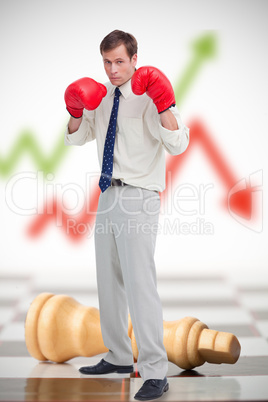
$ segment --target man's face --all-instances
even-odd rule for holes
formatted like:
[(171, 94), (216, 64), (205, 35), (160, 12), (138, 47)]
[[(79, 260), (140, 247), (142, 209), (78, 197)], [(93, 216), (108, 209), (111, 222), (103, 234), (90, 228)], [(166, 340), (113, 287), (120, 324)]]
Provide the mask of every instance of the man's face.
[(124, 44), (120, 45), (112, 50), (102, 53), (103, 60), (106, 73), (109, 79), (112, 84), (119, 87), (126, 82), (131, 78), (135, 71), (135, 67), (137, 62), (137, 53), (130, 59)]

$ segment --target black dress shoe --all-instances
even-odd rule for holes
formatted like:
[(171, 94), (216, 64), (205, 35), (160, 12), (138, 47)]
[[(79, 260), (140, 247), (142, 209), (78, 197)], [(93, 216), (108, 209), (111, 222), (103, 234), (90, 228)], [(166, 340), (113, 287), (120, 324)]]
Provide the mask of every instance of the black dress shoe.
[(130, 373), (134, 372), (133, 365), (127, 366), (122, 366), (114, 365), (105, 361), (103, 358), (97, 365), (81, 367), (79, 370), (82, 374), (91, 375), (97, 375), (113, 373), (120, 373), (118, 374), (126, 373)]
[(167, 392), (169, 388), (169, 385), (167, 381), (167, 380), (166, 376), (163, 380), (154, 379), (146, 380), (143, 385), (134, 397), (136, 400), (147, 401), (145, 400), (150, 400), (158, 398), (162, 396), (164, 392)]

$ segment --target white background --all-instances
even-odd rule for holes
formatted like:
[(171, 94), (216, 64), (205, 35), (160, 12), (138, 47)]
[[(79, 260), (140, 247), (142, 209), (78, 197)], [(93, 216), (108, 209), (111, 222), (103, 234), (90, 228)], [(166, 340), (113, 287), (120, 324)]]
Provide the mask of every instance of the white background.
[[(204, 214), (199, 212), (200, 200), (180, 203), (185, 211), (197, 210), (193, 216), (181, 215), (172, 207), (172, 214), (161, 213), (160, 222), (179, 220), (187, 224), (202, 219), (213, 227), (213, 234), (191, 233), (160, 233), (157, 240), (156, 262), (159, 275), (188, 275), (219, 274), (246, 281), (267, 280), (268, 255), (267, 246), (267, 150), (268, 120), (267, 116), (268, 70), (267, 45), (268, 34), (267, 21), (268, 3), (264, 0), (248, 1), (193, 1), (102, 1), (69, 0), (21, 1), (0, 1), (0, 49), (1, 53), (0, 98), (1, 129), (0, 134), (0, 159), (8, 159), (12, 148), (24, 130), (31, 131), (44, 155), (49, 158), (68, 120), (63, 97), (66, 87), (73, 81), (85, 75), (103, 83), (107, 81), (99, 51), (99, 44), (105, 35), (115, 29), (122, 29), (133, 34), (139, 42), (138, 67), (149, 64), (162, 69), (174, 85), (181, 79), (194, 57), (193, 43), (208, 33), (215, 35), (216, 55), (204, 61), (178, 107), (186, 126), (196, 117), (202, 122), (238, 181), (260, 170), (262, 178), (258, 200), (254, 210), (258, 209), (259, 217), (243, 225), (233, 218), (223, 203), (228, 194), (226, 187), (201, 148), (197, 146), (178, 174), (173, 187), (183, 185), (198, 189), (202, 186), (212, 186), (206, 193)], [(21, 214), (16, 213), (8, 201), (7, 186), (16, 174), (35, 174), (38, 168), (30, 154), (25, 151), (6, 177), (0, 172), (0, 212), (1, 216), (0, 237), (1, 245), (0, 266), (2, 274), (31, 274), (52, 279), (56, 273), (61, 282), (68, 278), (82, 285), (95, 280), (94, 243), (92, 237), (76, 245), (52, 221), (40, 236), (33, 239), (27, 235), (27, 229), (35, 216), (26, 216), (23, 210), (36, 206), (37, 188), (34, 180), (21, 180), (14, 189), (13, 200), (22, 210)], [(73, 182), (85, 190), (86, 173), (99, 171), (95, 142), (81, 147), (74, 147), (67, 152), (53, 173), (50, 181), (44, 179), (44, 187), (49, 181), (52, 192)], [(75, 192), (66, 191), (64, 197), (65, 205), (75, 205)]]

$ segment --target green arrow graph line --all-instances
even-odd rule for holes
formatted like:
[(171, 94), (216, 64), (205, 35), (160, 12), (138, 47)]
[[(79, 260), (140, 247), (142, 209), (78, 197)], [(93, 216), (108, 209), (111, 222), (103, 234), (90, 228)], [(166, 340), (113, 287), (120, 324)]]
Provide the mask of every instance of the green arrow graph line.
[(65, 154), (70, 148), (64, 145), (64, 140), (63, 135), (60, 135), (55, 145), (54, 149), (49, 157), (45, 157), (39, 145), (36, 140), (36, 136), (32, 132), (28, 131), (24, 131), (20, 136), (17, 141), (14, 145), (6, 159), (0, 156), (0, 174), (5, 177), (11, 173), (15, 167), (19, 160), (22, 155), (27, 152), (31, 155), (34, 162), (38, 169), (43, 171), (45, 174), (49, 173), (53, 173), (61, 161), (61, 160)]
[[(4, 177), (8, 176), (14, 169), (22, 155), (27, 152), (31, 155), (34, 162), (38, 169), (43, 171), (45, 174), (54, 172), (67, 152), (71, 147), (65, 147), (62, 134), (59, 138), (52, 153), (49, 157), (45, 157), (36, 140), (36, 136), (32, 133), (24, 130), (13, 146), (9, 154), (5, 160), (0, 154), (0, 175)], [(216, 39), (214, 33), (210, 33), (200, 37), (194, 41), (192, 45), (194, 52), (192, 59), (188, 64), (181, 78), (174, 88), (177, 105), (180, 105), (183, 98), (186, 94), (205, 61), (213, 57), (216, 52)]]
[(198, 73), (199, 73), (204, 62), (216, 55), (216, 40), (215, 33), (213, 32), (200, 37), (192, 43), (192, 47), (194, 52), (193, 57), (189, 64), (187, 66), (178, 83), (176, 83), (174, 89), (176, 100), (177, 105), (180, 105), (182, 100), (188, 91)]

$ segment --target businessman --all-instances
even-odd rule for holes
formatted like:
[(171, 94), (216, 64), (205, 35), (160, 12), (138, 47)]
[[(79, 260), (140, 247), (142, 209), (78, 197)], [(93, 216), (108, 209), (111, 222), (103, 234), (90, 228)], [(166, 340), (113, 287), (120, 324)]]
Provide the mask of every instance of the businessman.
[(154, 257), (160, 202), (159, 192), (165, 190), (165, 151), (175, 156), (183, 153), (189, 144), (189, 130), (182, 122), (176, 106), (174, 92), (168, 79), (158, 68), (147, 66), (136, 69), (137, 61), (137, 41), (133, 35), (116, 29), (107, 35), (100, 44), (100, 52), (109, 82), (103, 85), (88, 77), (79, 79), (68, 86), (65, 93), (66, 107), (71, 116), (66, 130), (65, 143), (69, 145), (82, 145), (96, 138), (98, 157), (101, 170), (99, 184), (101, 191), (95, 225), (95, 247), (98, 291), (102, 336), (109, 353), (96, 365), (79, 368), (81, 373), (91, 375), (113, 373), (133, 373), (133, 356), (131, 342), (128, 332), (128, 314), (130, 314), (138, 349), (137, 367), (144, 383), (134, 398), (138, 400), (156, 399), (168, 391), (169, 385), (166, 378), (168, 365), (167, 355), (163, 342), (163, 322), (161, 302), (157, 290), (156, 271)]

